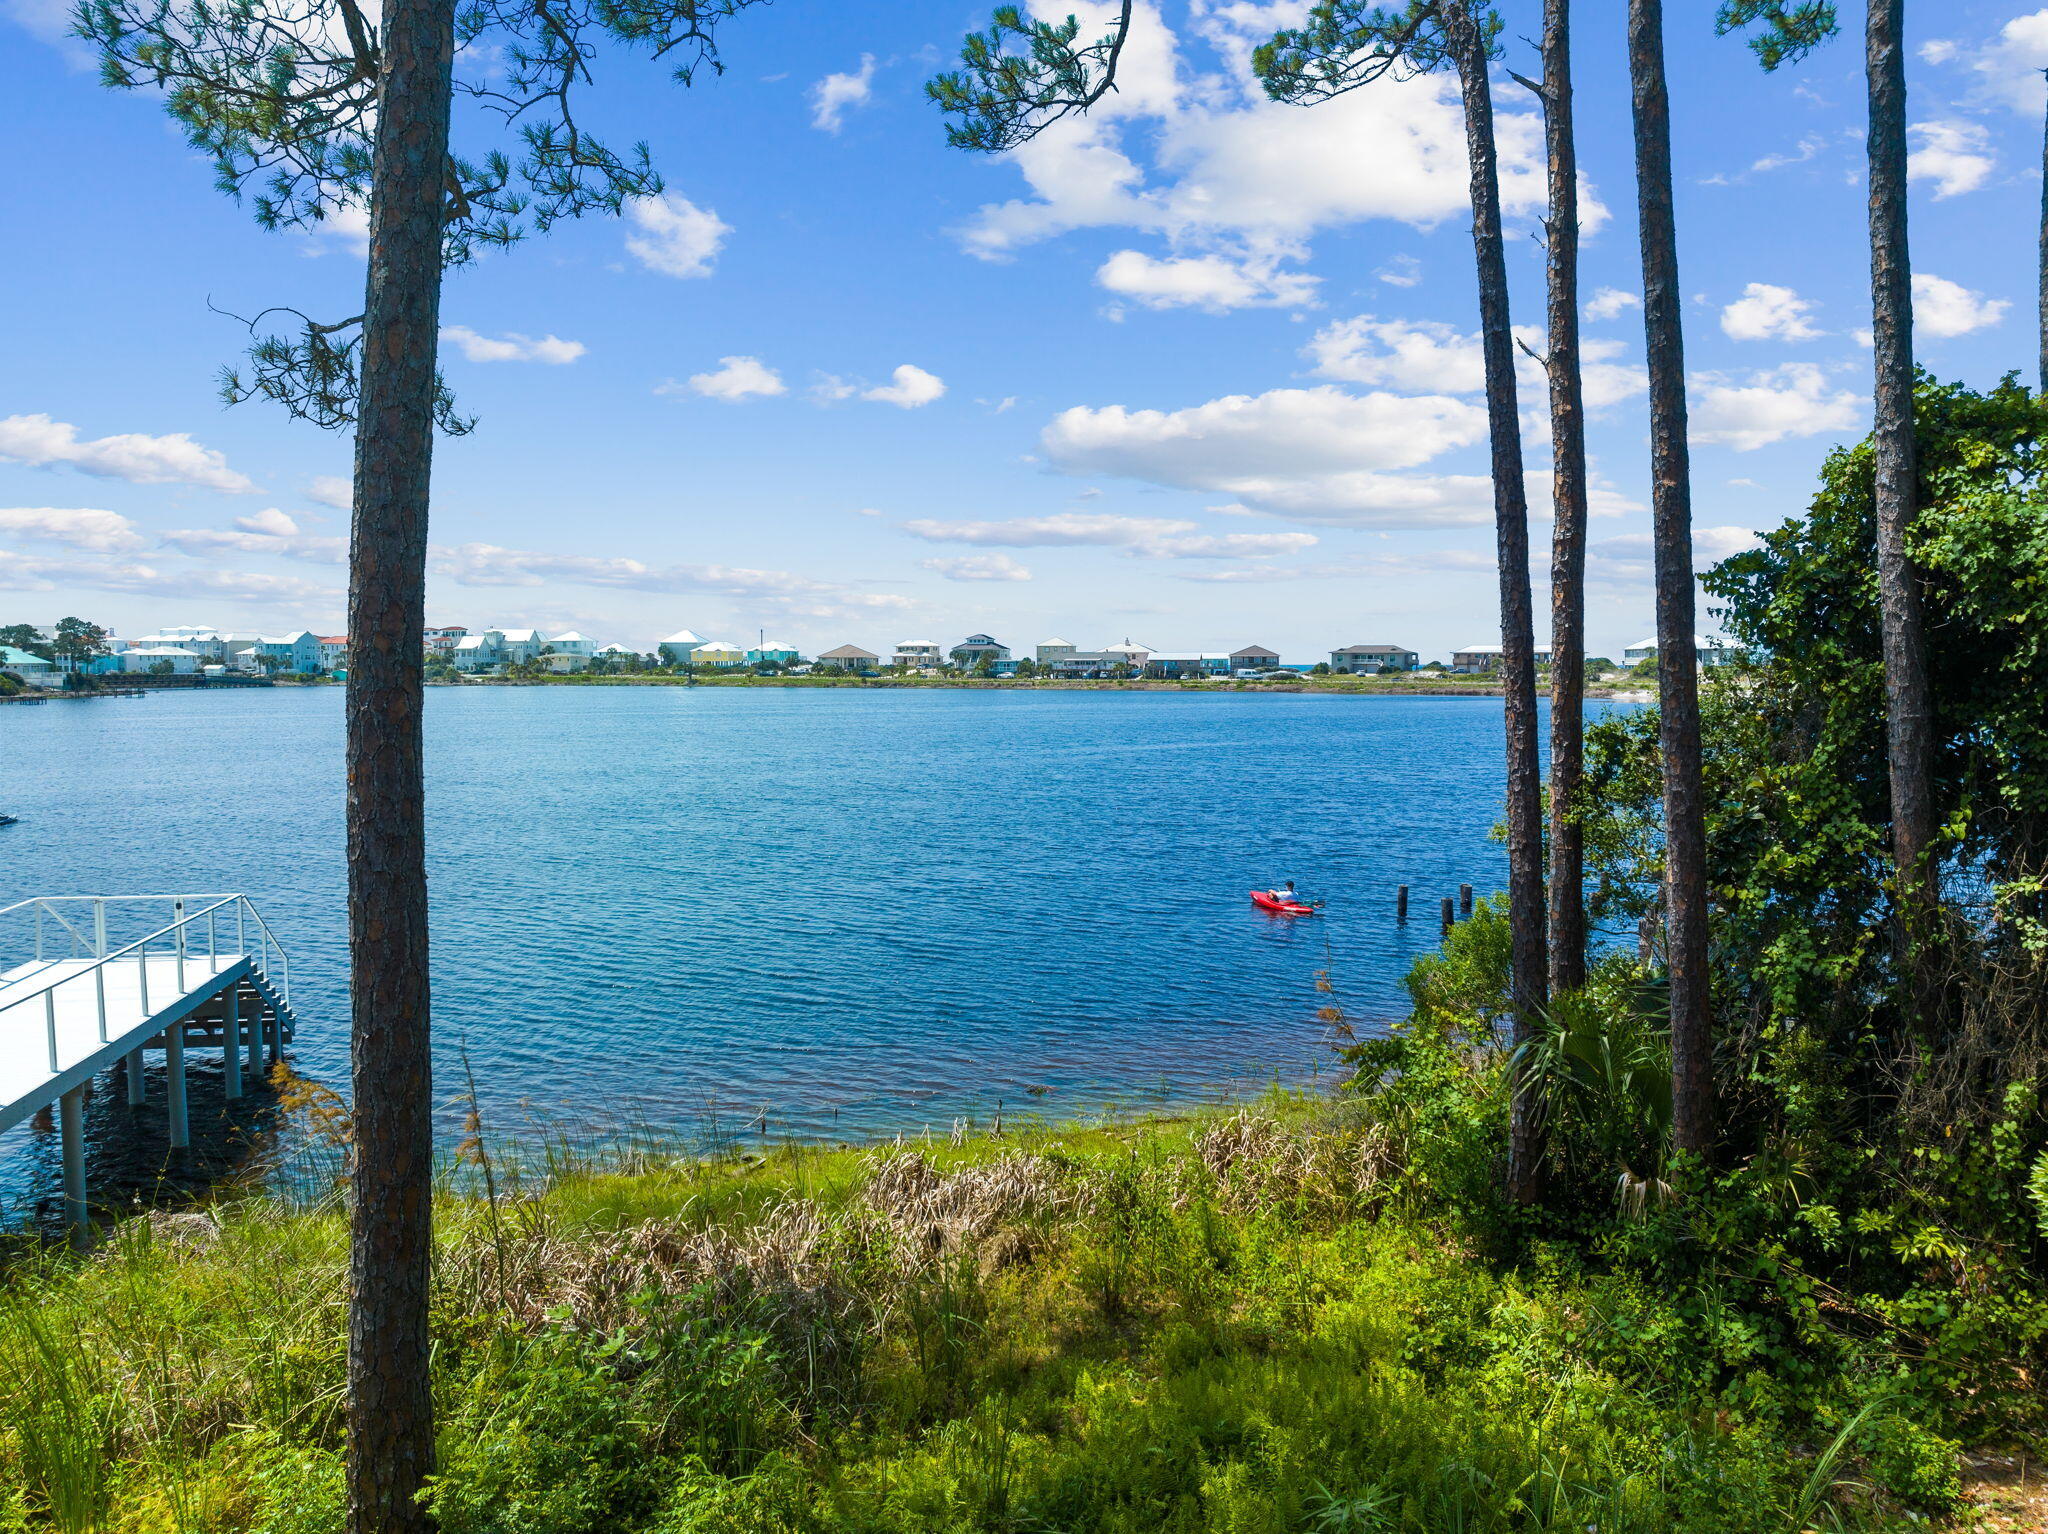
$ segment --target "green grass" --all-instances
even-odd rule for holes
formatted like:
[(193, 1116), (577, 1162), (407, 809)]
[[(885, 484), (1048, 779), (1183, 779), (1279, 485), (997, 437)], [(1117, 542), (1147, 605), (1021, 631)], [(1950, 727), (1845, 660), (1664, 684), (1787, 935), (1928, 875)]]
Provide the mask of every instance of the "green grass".
[[(753, 1162), (639, 1161), (630, 1175), (573, 1163), (499, 1201), (443, 1199), (434, 1329), (440, 1462), (433, 1507), (446, 1534), (965, 1534), (969, 1531), (1524, 1531), (1781, 1531), (1887, 1522), (1861, 1443), (1884, 1406), (1844, 1399), (1830, 1432), (1761, 1420), (1678, 1390), (1628, 1338), (1670, 1320), (1658, 1297), (1551, 1256), (1500, 1267), (1420, 1211), (1383, 1124), (1357, 1103), (1276, 1099), (1241, 1114), (860, 1152), (789, 1148)], [(339, 1205), (295, 1209), (254, 1196), (201, 1214), (131, 1220), (84, 1261), (53, 1252), (16, 1269), (0, 1290), (0, 1529), (314, 1533), (339, 1529), (345, 1225)]]

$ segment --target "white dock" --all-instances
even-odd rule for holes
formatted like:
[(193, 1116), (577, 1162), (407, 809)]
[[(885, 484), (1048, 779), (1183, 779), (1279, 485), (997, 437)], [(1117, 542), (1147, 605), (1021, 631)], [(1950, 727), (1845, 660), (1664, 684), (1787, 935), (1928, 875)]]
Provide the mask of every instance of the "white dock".
[[(33, 957), (0, 972), (0, 1133), (55, 1103), (59, 1108), (67, 1221), (80, 1242), (90, 1233), (90, 1219), (84, 1183), (83, 1106), (85, 1090), (99, 1072), (121, 1065), (130, 1107), (145, 1107), (144, 1051), (164, 1051), (169, 1142), (175, 1150), (190, 1144), (184, 1061), (189, 1047), (221, 1047), (227, 1095), (233, 1098), (279, 1054), (296, 1029), (289, 998), (289, 962), (250, 900), (239, 894), (217, 895), (37, 897), (0, 909), (0, 943), (20, 953), (32, 943)], [(110, 919), (117, 931), (142, 929), (129, 941), (110, 940)]]

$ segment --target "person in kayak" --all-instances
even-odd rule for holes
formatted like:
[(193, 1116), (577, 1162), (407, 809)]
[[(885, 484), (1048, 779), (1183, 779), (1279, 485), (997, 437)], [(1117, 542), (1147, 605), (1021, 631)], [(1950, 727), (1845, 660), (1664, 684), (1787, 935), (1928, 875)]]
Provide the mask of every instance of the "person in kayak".
[(1297, 904), (1308, 904), (1296, 893), (1293, 881), (1286, 881), (1284, 888), (1273, 889), (1268, 892), (1274, 900)]

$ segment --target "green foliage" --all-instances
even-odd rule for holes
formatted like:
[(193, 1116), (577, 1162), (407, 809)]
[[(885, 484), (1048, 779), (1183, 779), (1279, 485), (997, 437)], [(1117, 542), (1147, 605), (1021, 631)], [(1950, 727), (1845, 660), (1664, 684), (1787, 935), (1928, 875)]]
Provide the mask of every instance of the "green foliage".
[[(341, 214), (368, 209), (382, 43), (375, 9), (342, 0), (77, 0), (72, 30), (97, 50), (106, 86), (155, 91), (189, 143), (213, 164), (217, 188), (236, 200), (253, 195), (255, 217), (265, 229), (316, 229)], [(464, 265), (481, 249), (504, 248), (566, 219), (620, 212), (628, 200), (658, 195), (664, 187), (643, 143), (619, 151), (592, 133), (573, 105), (605, 43), (663, 60), (686, 86), (703, 67), (722, 72), (715, 36), (720, 23), (761, 0), (562, 0), (539, 6), (504, 0), (465, 0), (455, 8), (456, 100), (473, 108), (457, 117), (456, 132), (484, 141), (471, 155), (451, 153), (447, 166), (443, 262)], [(225, 372), (221, 391), (229, 403), (264, 396), (325, 428), (340, 429), (354, 423), (360, 316), (320, 323), (294, 309), (277, 308), (251, 319), (250, 376)], [(472, 426), (437, 383), (435, 419), (457, 435)], [(298, 322), (289, 334), (257, 333), (270, 313), (288, 314)]]
[(1302, 105), (1329, 99), (1385, 77), (1406, 78), (1442, 69), (1452, 64), (1452, 13), (1469, 14), (1477, 26), (1479, 45), (1491, 57), (1504, 22), (1485, 3), (1448, 5), (1442, 0), (1409, 0), (1404, 8), (1346, 0), (1329, 0), (1313, 8), (1304, 26), (1280, 31), (1253, 52), (1253, 70), (1267, 94), (1274, 101)]
[(986, 32), (969, 33), (962, 44), (962, 69), (941, 74), (926, 83), (927, 98), (959, 122), (946, 125), (950, 146), (985, 153), (1005, 152), (1027, 142), (1046, 126), (1070, 114), (1084, 113), (1115, 87), (1116, 69), (1132, 22), (1133, 0), (1123, 0), (1119, 17), (1110, 32), (1088, 45), (1076, 47), (1081, 25), (1074, 15), (1057, 22), (1033, 18), (1027, 22), (1016, 5), (999, 5)]
[(1837, 9), (1832, 0), (1723, 0), (1715, 22), (1718, 36), (1753, 27), (1757, 29), (1747, 42), (1766, 71), (1774, 71), (1787, 62), (1795, 63), (1839, 31)]

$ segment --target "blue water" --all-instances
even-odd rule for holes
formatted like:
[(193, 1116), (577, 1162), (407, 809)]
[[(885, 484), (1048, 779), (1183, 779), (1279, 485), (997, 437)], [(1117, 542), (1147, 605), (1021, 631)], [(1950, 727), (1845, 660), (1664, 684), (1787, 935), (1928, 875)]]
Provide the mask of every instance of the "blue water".
[[(1176, 1099), (1329, 1070), (1327, 1031), (1315, 1011), (1333, 998), (1362, 1031), (1400, 1014), (1402, 973), (1436, 942), (1437, 900), (1468, 881), (1484, 893), (1500, 884), (1501, 705), (1497, 699), (1373, 699), (1231, 694), (618, 688), (430, 689), (427, 716), (438, 1089), (455, 1096), (464, 1052), (491, 1118), (685, 1127), (767, 1114), (771, 1133), (856, 1136), (947, 1127), (959, 1115), (1082, 1115), (1112, 1100)], [(0, 708), (0, 804), (23, 822), (0, 833), (0, 904), (36, 893), (248, 890), (291, 953), (303, 1072), (346, 1087), (346, 1013), (340, 690), (279, 688)], [(1275, 919), (1249, 907), (1247, 890), (1288, 878), (1329, 902), (1322, 919)], [(0, 1138), (0, 1193), (23, 1162), (26, 1127)], [(1395, 888), (1412, 885), (1414, 920), (1395, 923)]]

